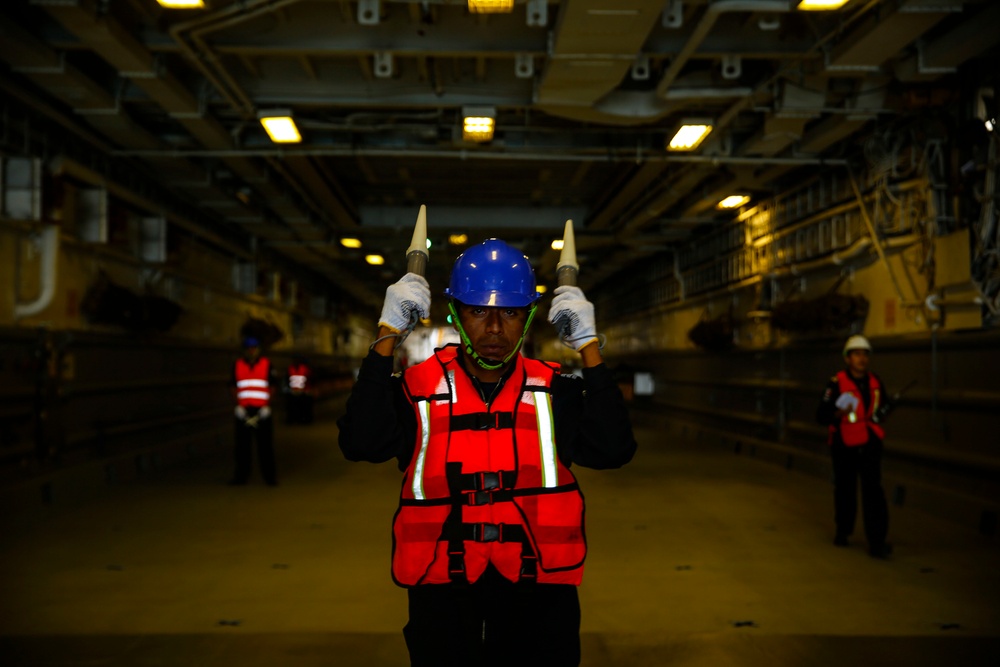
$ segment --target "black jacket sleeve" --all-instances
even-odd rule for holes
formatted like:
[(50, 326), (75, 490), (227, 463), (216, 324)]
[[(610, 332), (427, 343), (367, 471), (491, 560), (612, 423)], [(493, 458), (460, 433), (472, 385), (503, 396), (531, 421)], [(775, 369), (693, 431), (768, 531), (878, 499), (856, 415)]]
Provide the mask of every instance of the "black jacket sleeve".
[(338, 419), (339, 437), (338, 443), (345, 458), (351, 461), (363, 461), (379, 463), (398, 457), (400, 469), (405, 469), (411, 455), (416, 427), (416, 419), (405, 398), (400, 379), (392, 374), (394, 359), (371, 352), (362, 362), (357, 380), (347, 401), (345, 414)]
[(835, 403), (839, 396), (839, 384), (835, 376), (834, 376), (827, 385), (817, 408), (815, 420), (820, 424), (826, 426), (832, 425), (839, 421), (834, 415), (837, 409)]
[(583, 369), (583, 378), (566, 375), (557, 376), (553, 382), (553, 408), (556, 431), (556, 446), (563, 463), (598, 469), (618, 468), (631, 460), (637, 448), (627, 408), (620, 390), (606, 364)]

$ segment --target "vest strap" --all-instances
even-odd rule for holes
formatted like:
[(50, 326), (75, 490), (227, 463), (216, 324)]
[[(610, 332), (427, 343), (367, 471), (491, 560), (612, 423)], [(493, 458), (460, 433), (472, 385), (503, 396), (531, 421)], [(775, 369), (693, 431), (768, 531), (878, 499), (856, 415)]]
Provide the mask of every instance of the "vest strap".
[(486, 491), (496, 489), (510, 489), (516, 486), (517, 472), (512, 470), (502, 470), (495, 472), (485, 472), (458, 474), (454, 489), (460, 491)]
[(520, 524), (467, 523), (463, 522), (450, 525), (446, 527), (442, 536), (450, 541), (501, 542), (499, 543), (515, 542), (522, 543), (528, 540), (527, 533)]
[(479, 505), (508, 501), (516, 497), (570, 492), (578, 489), (579, 485), (575, 481), (571, 483), (549, 488), (536, 488), (514, 489), (504, 488), (475, 491), (469, 489), (460, 491), (454, 495), (439, 498), (421, 499), (401, 498), (399, 503), (403, 506)]
[(514, 428), (514, 418), (512, 413), (508, 412), (481, 412), (461, 415), (454, 415), (450, 417), (450, 431), (471, 430), (510, 429)]

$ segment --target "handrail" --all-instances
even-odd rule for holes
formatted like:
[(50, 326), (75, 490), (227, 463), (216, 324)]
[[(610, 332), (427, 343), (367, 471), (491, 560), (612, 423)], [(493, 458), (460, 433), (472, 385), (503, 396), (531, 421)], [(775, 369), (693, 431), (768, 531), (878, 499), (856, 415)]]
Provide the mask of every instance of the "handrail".
[(78, 384), (69, 380), (60, 394), (64, 396), (110, 393), (118, 391), (128, 392), (138, 389), (154, 389), (175, 387), (214, 385), (224, 388), (228, 388), (229, 375), (223, 374), (217, 374), (171, 379), (127, 381), (108, 383), (100, 383)]
[[(911, 441), (893, 439), (892, 447), (885, 448), (884, 456), (888, 459), (894, 459), (916, 461), (936, 469), (944, 467), (971, 477), (994, 479), (1000, 474), (1000, 462), (991, 458), (927, 447)], [(632, 405), (629, 409), (638, 412), (659, 412), (665, 409), (712, 418), (717, 421), (727, 420), (774, 427), (773, 419), (753, 413), (704, 407), (698, 405), (667, 401), (657, 401), (646, 405)], [(807, 422), (791, 421), (786, 424), (786, 430), (818, 436), (822, 433), (822, 427), (814, 427)], [(794, 439), (783, 443), (773, 442), (775, 446), (806, 445), (815, 439)], [(747, 434), (716, 428), (714, 430), (731, 434), (735, 438), (743, 437)]]
[(68, 440), (68, 444), (78, 445), (79, 443), (91, 441), (102, 436), (113, 435), (117, 436), (146, 431), (165, 426), (191, 422), (214, 418), (218, 418), (231, 413), (231, 408), (226, 407), (174, 415), (143, 420), (120, 422), (116, 424), (104, 425), (98, 422), (94, 428)]

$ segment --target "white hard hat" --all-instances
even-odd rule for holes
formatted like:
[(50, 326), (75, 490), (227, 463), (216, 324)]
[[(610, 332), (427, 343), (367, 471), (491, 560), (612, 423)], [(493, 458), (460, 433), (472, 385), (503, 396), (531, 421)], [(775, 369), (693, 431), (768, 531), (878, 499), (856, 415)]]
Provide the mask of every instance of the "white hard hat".
[(854, 335), (849, 337), (845, 344), (843, 351), (843, 355), (846, 357), (851, 350), (862, 349), (872, 352), (872, 348), (868, 340), (864, 336), (858, 335)]

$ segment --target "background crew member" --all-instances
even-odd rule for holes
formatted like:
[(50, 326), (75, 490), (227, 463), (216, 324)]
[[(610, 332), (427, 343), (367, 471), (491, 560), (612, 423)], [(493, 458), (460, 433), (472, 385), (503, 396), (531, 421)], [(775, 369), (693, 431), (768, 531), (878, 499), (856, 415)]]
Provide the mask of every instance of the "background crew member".
[(256, 338), (249, 337), (244, 339), (244, 352), (242, 357), (235, 362), (233, 369), (233, 392), (237, 404), (235, 410), (235, 465), (234, 474), (230, 484), (245, 485), (250, 475), (253, 440), (256, 439), (258, 459), (262, 478), (270, 486), (277, 485), (275, 458), (273, 446), (273, 423), (271, 412), (271, 397), (277, 384), (270, 360), (262, 355), (259, 342)]
[(340, 447), (348, 460), (381, 462), (396, 458), (405, 475), (393, 530), (392, 574), (396, 583), (408, 589), (409, 620), (403, 631), (413, 667), (468, 667), (472, 665), (571, 667), (580, 664), (580, 610), (577, 592), (586, 552), (582, 497), (569, 467), (573, 463), (593, 468), (617, 468), (631, 460), (636, 446), (623, 398), (601, 356), (592, 306), (577, 287), (557, 287), (549, 315), (550, 322), (565, 317), (570, 323), (564, 338), (582, 354), (583, 379), (559, 374), (557, 366), (524, 357), (519, 353), (539, 300), (531, 264), (521, 252), (494, 238), (467, 250), (454, 264), (447, 291), (452, 318), (463, 344), (440, 347), (430, 359), (392, 376), (395, 339), (408, 329), (412, 312), (427, 317), (431, 294), (424, 278), (410, 273), (388, 288), (376, 342), (363, 364), (340, 424)]
[(871, 345), (865, 337), (856, 334), (847, 340), (843, 350), (846, 368), (832, 377), (822, 397), (816, 416), (818, 422), (829, 427), (829, 440), (834, 476), (835, 522), (836, 526), (835, 545), (846, 546), (853, 531), (857, 512), (857, 483), (860, 478), (865, 532), (870, 555), (877, 558), (886, 558), (892, 550), (886, 539), (888, 527), (888, 508), (881, 480), (881, 466), (884, 432), (882, 422), (892, 407), (880, 377), (869, 371)]
[(286, 420), (288, 424), (310, 424), (313, 420), (313, 381), (312, 370), (304, 357), (295, 357), (289, 366), (286, 373), (287, 401)]

